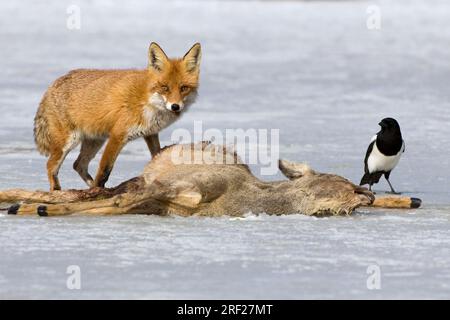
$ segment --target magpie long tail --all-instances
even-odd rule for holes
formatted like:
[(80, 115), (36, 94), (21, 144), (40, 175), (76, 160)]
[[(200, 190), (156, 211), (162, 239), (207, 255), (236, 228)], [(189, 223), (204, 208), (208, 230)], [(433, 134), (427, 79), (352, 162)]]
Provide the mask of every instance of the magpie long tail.
[(367, 184), (371, 185), (375, 183), (378, 183), (383, 173), (381, 172), (375, 172), (373, 173), (365, 173), (361, 180), (360, 185), (364, 185)]
[(361, 186), (366, 184), (370, 184), (370, 175), (371, 174), (367, 173), (361, 178), (360, 184)]

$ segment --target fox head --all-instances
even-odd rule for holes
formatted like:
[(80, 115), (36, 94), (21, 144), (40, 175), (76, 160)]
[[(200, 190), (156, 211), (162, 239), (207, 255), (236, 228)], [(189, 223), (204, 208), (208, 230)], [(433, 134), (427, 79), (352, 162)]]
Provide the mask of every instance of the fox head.
[(148, 69), (155, 80), (151, 89), (152, 94), (150, 99), (152, 104), (159, 108), (163, 108), (178, 113), (193, 103), (197, 95), (197, 90), (199, 83), (199, 71), (201, 56), (201, 46), (197, 42), (182, 58), (172, 59), (168, 58), (167, 56), (158, 44), (152, 42), (149, 47), (148, 60), (149, 58)]

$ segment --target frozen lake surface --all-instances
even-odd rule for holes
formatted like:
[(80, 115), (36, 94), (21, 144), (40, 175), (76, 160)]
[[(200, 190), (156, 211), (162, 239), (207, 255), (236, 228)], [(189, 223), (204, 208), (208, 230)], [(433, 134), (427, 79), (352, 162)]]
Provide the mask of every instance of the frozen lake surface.
[[(158, 41), (170, 56), (182, 55), (196, 41), (202, 42), (203, 52), (200, 98), (185, 116), (161, 135), (163, 143), (168, 145), (173, 128), (185, 128), (192, 131), (194, 120), (202, 120), (204, 128), (280, 129), (280, 157), (310, 163), (316, 170), (338, 173), (358, 183), (363, 171), (363, 158), (370, 139), (378, 130), (377, 122), (388, 115), (399, 120), (406, 143), (406, 153), (390, 178), (397, 190), (424, 200), (420, 210), (359, 210), (351, 217), (316, 218), (297, 215), (279, 217), (250, 215), (242, 219), (138, 216), (41, 218), (6, 216), (0, 212), (0, 298), (176, 298), (446, 298), (450, 298), (450, 87), (450, 3), (446, 1), (317, 2), (177, 1), (129, 1), (120, 4), (98, 1), (77, 1), (81, 10), (81, 30), (66, 29), (66, 9), (73, 1), (0, 2), (0, 167), (0, 189), (13, 188), (47, 189), (45, 159), (35, 151), (32, 129), (33, 117), (45, 88), (57, 77), (74, 68), (114, 68), (145, 67), (149, 41)], [(111, 186), (139, 174), (150, 157), (143, 139), (128, 144), (117, 162), (109, 182)], [(75, 152), (64, 162), (60, 176), (63, 187), (84, 188), (81, 180), (71, 168)], [(366, 28), (367, 6), (375, 3), (381, 10), (381, 30), (370, 30)], [(66, 268), (75, 264), (81, 269), (81, 290), (68, 290)], [(367, 270), (372, 264), (380, 268), (381, 286), (380, 290), (367, 290)], [(384, 180), (374, 188), (380, 192), (389, 188)], [(263, 179), (281, 179), (279, 174)], [(98, 157), (91, 168), (95, 171)]]

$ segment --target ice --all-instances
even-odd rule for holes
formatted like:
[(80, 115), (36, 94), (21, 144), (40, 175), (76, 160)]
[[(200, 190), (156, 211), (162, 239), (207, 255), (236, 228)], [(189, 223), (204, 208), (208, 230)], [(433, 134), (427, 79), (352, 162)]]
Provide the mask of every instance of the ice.
[[(0, 298), (157, 298), (376, 298), (450, 298), (450, 156), (450, 93), (448, 89), (450, 78), (450, 2), (443, 0), (350, 2), (302, 1), (131, 1), (116, 3), (109, 1), (75, 1), (81, 9), (81, 30), (66, 29), (67, 7), (75, 2), (56, 1), (0, 2), (0, 189), (13, 188), (47, 189), (45, 159), (35, 151), (32, 130), (34, 113), (47, 86), (57, 77), (74, 68), (114, 68), (145, 67), (149, 41), (157, 41), (171, 57), (182, 55), (196, 41), (202, 42), (203, 52), (200, 97), (191, 110), (178, 122), (162, 133), (163, 144), (169, 144), (172, 129), (179, 128), (193, 129), (194, 120), (202, 120), (204, 128), (280, 129), (280, 157), (297, 161), (306, 161), (316, 170), (340, 174), (358, 183), (363, 173), (363, 160), (369, 140), (378, 130), (377, 122), (389, 115), (400, 121), (407, 150), (391, 177), (394, 187), (407, 195), (421, 198), (424, 206), (418, 210), (361, 209), (351, 217), (317, 218), (298, 215), (277, 217), (251, 213), (240, 219), (139, 216), (51, 218), (0, 216)], [(120, 156), (108, 184), (113, 185), (139, 174), (150, 157), (144, 141), (129, 143)], [(69, 155), (59, 175), (64, 188), (83, 188), (83, 183), (71, 168), (76, 152)], [(381, 9), (381, 30), (366, 29), (367, 7), (374, 4)], [(368, 290), (366, 283), (370, 264), (381, 267), (381, 290)], [(69, 290), (66, 284), (70, 264), (81, 267), (81, 290)], [(374, 188), (381, 193), (389, 186), (383, 181)], [(263, 179), (280, 179), (278, 174)], [(258, 175), (258, 166), (251, 166)]]

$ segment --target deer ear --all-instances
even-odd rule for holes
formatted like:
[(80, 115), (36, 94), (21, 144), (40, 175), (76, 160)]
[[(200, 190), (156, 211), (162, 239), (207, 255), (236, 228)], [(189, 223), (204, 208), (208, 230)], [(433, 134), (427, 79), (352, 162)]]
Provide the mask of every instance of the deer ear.
[(284, 175), (291, 180), (297, 179), (307, 174), (314, 174), (314, 171), (306, 164), (292, 162), (285, 160), (279, 160), (279, 168)]
[(197, 191), (181, 191), (175, 198), (171, 200), (171, 202), (177, 204), (187, 207), (191, 208), (195, 208), (199, 205), (202, 200), (202, 195)]
[(190, 72), (198, 71), (199, 69), (201, 58), (201, 47), (200, 43), (196, 43), (196, 44), (192, 46), (190, 50), (184, 55), (183, 60), (186, 66), (187, 71)]
[(184, 206), (190, 208), (195, 208), (203, 201), (203, 196), (193, 183), (186, 181), (181, 180), (174, 182), (165, 181), (167, 182), (162, 182), (158, 180), (156, 183), (164, 187), (160, 188), (166, 190), (164, 194), (165, 198), (168, 202)]
[(164, 52), (159, 45), (154, 42), (153, 41), (150, 45), (148, 53), (148, 64), (149, 68), (151, 68), (159, 72), (161, 72), (162, 71), (169, 60), (167, 56)]

